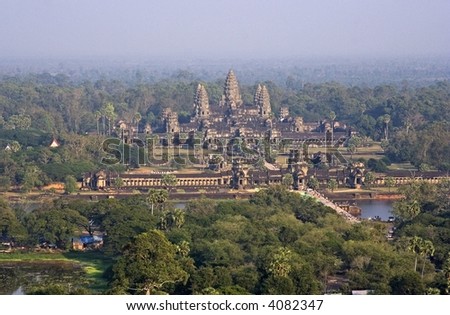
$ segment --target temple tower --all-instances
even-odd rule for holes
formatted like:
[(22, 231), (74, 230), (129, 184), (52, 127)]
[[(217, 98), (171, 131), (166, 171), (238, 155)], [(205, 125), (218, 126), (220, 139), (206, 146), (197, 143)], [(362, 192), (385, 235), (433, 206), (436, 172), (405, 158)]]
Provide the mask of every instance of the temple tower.
[(169, 117), (169, 116), (172, 112), (173, 111), (169, 108), (164, 108), (161, 113), (161, 117), (160, 118), (162, 122), (163, 123), (165, 124)]
[(294, 132), (304, 132), (304, 127), (303, 118), (301, 117), (295, 117), (292, 128)]
[(224, 107), (228, 108), (232, 110), (236, 109), (241, 106), (243, 102), (242, 101), (237, 80), (233, 70), (230, 70), (228, 74), (225, 82), (224, 91), (220, 105)]
[(258, 84), (254, 97), (254, 105), (257, 106), (259, 105), (259, 101), (262, 88), (263, 87), (259, 84)]
[(178, 120), (178, 114), (175, 112), (169, 112), (165, 121), (165, 125), (167, 134), (168, 133), (178, 133), (180, 130)]
[(248, 184), (248, 168), (243, 167), (243, 164), (241, 160), (237, 159), (236, 158), (233, 162), (231, 172), (232, 170), (232, 178), (231, 182), (233, 190), (234, 189), (241, 189), (245, 188)]
[(257, 107), (259, 111), (259, 115), (263, 118), (269, 118), (271, 115), (270, 97), (267, 89), (265, 85), (261, 86), (259, 84), (254, 97), (254, 103)]
[(207, 92), (205, 88), (202, 84), (199, 84), (197, 88), (194, 100), (194, 114), (196, 118), (201, 118), (199, 119), (208, 118), (210, 114), (209, 100)]
[(306, 162), (302, 161), (302, 157), (300, 152), (298, 149), (290, 150), (290, 154), (288, 160), (288, 172), (292, 174), (293, 178), (293, 190), (301, 190), (305, 188), (306, 184), (308, 169), (308, 165)]
[(281, 107), (280, 110), (280, 121), (284, 121), (284, 120), (288, 119), (289, 115), (290, 115), (289, 110), (289, 108), (287, 107)]

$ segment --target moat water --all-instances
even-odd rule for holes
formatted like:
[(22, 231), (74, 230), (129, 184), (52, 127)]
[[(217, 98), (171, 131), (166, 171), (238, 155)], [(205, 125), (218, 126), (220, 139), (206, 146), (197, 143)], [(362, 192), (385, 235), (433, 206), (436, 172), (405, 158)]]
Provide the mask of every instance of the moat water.
[(391, 212), (393, 208), (394, 201), (390, 200), (356, 200), (356, 205), (361, 208), (362, 212), (361, 213), (361, 218), (365, 219), (374, 218), (378, 216), (384, 221), (388, 220), (390, 216), (392, 216)]

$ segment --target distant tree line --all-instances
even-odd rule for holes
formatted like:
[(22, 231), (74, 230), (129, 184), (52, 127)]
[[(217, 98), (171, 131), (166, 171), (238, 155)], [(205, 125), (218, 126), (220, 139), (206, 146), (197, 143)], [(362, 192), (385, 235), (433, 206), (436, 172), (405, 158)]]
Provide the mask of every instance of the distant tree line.
[[(80, 81), (72, 82), (64, 75), (32, 75), (21, 77), (4, 77), (0, 82), (0, 174), (0, 181), (11, 187), (24, 185), (26, 169), (33, 169), (33, 176), (39, 179), (27, 186), (36, 187), (57, 180), (63, 180), (68, 174), (79, 178), (82, 172), (90, 170), (100, 161), (99, 144), (104, 136), (113, 135), (113, 127), (119, 118), (136, 125), (150, 123), (157, 129), (162, 123), (157, 118), (163, 108), (169, 107), (178, 112), (180, 121), (188, 121), (192, 111), (193, 97), (198, 81), (181, 71), (177, 76), (165, 80), (148, 83), (139, 81), (132, 83), (115, 80)], [(346, 86), (335, 82), (316, 84), (307, 83), (299, 85), (292, 84), (285, 88), (269, 81), (264, 82), (270, 93), (273, 110), (276, 114), (280, 106), (288, 106), (292, 115), (302, 115), (306, 121), (318, 121), (330, 118), (332, 112), (334, 121), (344, 123), (358, 131), (362, 140), (366, 137), (381, 141), (387, 155), (392, 162), (411, 162), (418, 167), (449, 170), (450, 139), (450, 85), (448, 81), (435, 82), (428, 86), (411, 88), (406, 83), (400, 87), (392, 85), (380, 85), (372, 88), (363, 86)], [(217, 103), (223, 92), (223, 81), (205, 82), (211, 103)], [(241, 85), (243, 99), (248, 103), (252, 102), (255, 86)], [(56, 149), (47, 148), (54, 137), (64, 145)], [(361, 143), (349, 143), (348, 150), (352, 155)], [(9, 144), (11, 150), (7, 156), (3, 149)]]

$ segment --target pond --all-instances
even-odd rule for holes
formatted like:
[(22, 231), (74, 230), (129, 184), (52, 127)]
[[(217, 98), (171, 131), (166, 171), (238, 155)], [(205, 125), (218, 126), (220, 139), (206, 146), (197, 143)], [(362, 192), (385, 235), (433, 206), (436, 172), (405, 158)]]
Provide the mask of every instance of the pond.
[(61, 261), (55, 262), (26, 262), (15, 261), (11, 262), (0, 262), (0, 294), (5, 295), (24, 295), (29, 290), (41, 286), (45, 286), (50, 284), (55, 285), (60, 285), (67, 289), (68, 293), (73, 288), (84, 285), (84, 281), (83, 272), (80, 265), (70, 262)]
[(356, 205), (361, 208), (361, 218), (367, 219), (372, 218), (379, 216), (382, 220), (387, 221), (392, 214), (391, 212), (393, 208), (394, 200), (357, 200)]

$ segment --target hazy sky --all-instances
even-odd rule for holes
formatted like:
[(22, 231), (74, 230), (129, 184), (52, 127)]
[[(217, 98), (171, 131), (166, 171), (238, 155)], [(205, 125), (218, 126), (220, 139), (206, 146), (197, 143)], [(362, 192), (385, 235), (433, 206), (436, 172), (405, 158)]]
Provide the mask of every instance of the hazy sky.
[(185, 57), (234, 58), (238, 57), (249, 58), (320, 56), (390, 56), (435, 54), (440, 55), (450, 55), (450, 0), (230, 0), (0, 0), (0, 57), (83, 57), (98, 56)]

